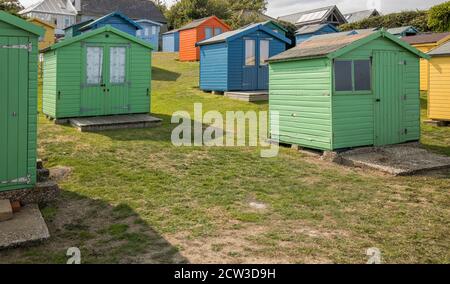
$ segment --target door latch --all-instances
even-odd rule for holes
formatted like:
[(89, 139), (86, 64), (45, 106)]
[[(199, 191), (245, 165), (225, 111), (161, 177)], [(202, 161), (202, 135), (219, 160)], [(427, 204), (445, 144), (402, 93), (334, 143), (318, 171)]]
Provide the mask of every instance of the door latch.
[(377, 99), (374, 101), (378, 102), (381, 102), (381, 99)]
[(16, 117), (18, 115), (16, 114), (18, 113), (14, 112), (12, 114), (13, 117)]

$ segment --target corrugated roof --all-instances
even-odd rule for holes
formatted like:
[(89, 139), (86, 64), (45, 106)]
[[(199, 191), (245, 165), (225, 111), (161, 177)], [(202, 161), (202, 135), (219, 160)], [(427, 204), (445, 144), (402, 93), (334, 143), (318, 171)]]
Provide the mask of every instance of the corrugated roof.
[(344, 16), (349, 23), (352, 23), (364, 20), (370, 18), (370, 17), (379, 15), (379, 12), (375, 9), (370, 9), (372, 10), (367, 10), (354, 12), (350, 13), (344, 14)]
[(132, 19), (136, 20), (141, 19), (146, 19), (163, 23), (167, 23), (167, 20), (162, 13), (159, 8), (155, 5), (153, 1), (145, 0), (82, 0), (81, 15), (100, 17), (104, 15), (115, 11), (119, 11), (123, 13)]
[(311, 37), (312, 38), (295, 47), (269, 59), (269, 61), (279, 61), (291, 59), (298, 59), (308, 57), (318, 57), (325, 56), (340, 49), (368, 36), (374, 33), (367, 33), (348, 35), (344, 33), (340, 33), (340, 36), (329, 37), (327, 34), (325, 38), (323, 35)]
[(38, 12), (52, 14), (75, 15), (77, 15), (77, 11), (70, 1), (64, 0), (44, 0), (31, 5), (18, 13), (22, 15), (25, 14), (32, 12)]
[(437, 56), (450, 55), (450, 42), (446, 42), (448, 43), (443, 44), (440, 46), (434, 49), (429, 52), (428, 51), (428, 55), (433, 56)]
[(401, 39), (408, 43), (413, 45), (414, 44), (436, 43), (445, 38), (449, 36), (450, 36), (450, 32), (447, 32), (443, 33), (425, 33), (413, 36), (406, 37)]
[(300, 28), (296, 31), (297, 36), (298, 35), (305, 34), (309, 34), (314, 33), (321, 30), (323, 28), (327, 26), (329, 26), (336, 30), (336, 31), (339, 30), (332, 25), (330, 24), (314, 24), (312, 25), (307, 25)]
[(391, 28), (387, 30), (390, 33), (394, 35), (397, 35), (405, 32), (411, 29), (415, 30), (417, 33), (417, 30), (412, 26), (405, 26), (403, 27)]

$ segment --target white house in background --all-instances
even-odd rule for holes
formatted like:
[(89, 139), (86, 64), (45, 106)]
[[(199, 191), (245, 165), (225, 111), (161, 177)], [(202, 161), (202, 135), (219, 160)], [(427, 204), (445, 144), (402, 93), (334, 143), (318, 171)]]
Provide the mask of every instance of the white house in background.
[(19, 12), (19, 14), (30, 18), (37, 18), (50, 23), (54, 24), (56, 27), (55, 32), (56, 36), (64, 36), (64, 29), (76, 23), (77, 11), (71, 0), (43, 0), (30, 6)]
[(312, 10), (304, 11), (292, 14), (279, 17), (278, 20), (288, 22), (293, 24), (298, 28), (309, 25), (320, 24), (331, 24), (337, 26), (347, 23), (347, 21), (344, 16), (340, 11), (337, 6), (329, 6)]
[(344, 15), (348, 23), (353, 23), (357, 22), (373, 17), (380, 16), (381, 14), (375, 9), (370, 9), (372, 10), (367, 10), (354, 12), (345, 14)]

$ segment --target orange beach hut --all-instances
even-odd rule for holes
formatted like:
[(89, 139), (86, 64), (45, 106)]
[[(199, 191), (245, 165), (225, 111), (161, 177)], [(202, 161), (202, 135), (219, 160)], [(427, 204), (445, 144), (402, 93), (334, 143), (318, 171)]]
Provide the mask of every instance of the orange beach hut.
[(179, 57), (180, 61), (198, 61), (200, 58), (200, 48), (196, 47), (196, 43), (213, 37), (223, 33), (231, 30), (229, 26), (226, 23), (215, 16), (204, 18), (192, 21), (192, 22), (180, 28), (179, 33), (180, 48), (179, 53)]

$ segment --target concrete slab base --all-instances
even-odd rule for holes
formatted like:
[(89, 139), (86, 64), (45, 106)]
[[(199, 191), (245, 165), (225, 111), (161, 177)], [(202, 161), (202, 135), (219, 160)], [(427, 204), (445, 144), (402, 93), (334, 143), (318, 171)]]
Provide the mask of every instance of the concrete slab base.
[(225, 97), (226, 97), (237, 100), (248, 102), (265, 101), (269, 101), (269, 95), (268, 91), (264, 90), (260, 91), (246, 91), (230, 92), (226, 92), (224, 93)]
[(4, 200), (0, 200), (0, 222), (6, 221), (12, 219), (13, 217), (13, 210), (11, 204), (9, 200), (3, 199)]
[(161, 126), (162, 120), (158, 118), (153, 117), (146, 114), (133, 114), (129, 115), (125, 115), (103, 116), (97, 117), (75, 118), (70, 119), (69, 122), (72, 126), (76, 128), (82, 132), (95, 132), (100, 131), (121, 129), (140, 128), (148, 128)]
[(21, 211), (15, 214), (11, 220), (0, 222), (0, 249), (2, 249), (24, 245), (34, 242), (41, 241), (49, 238), (50, 236), (49, 231), (45, 222), (37, 205), (28, 205), (23, 207)]
[(425, 123), (431, 125), (435, 126), (440, 127), (450, 126), (450, 121), (444, 121), (432, 120), (429, 120), (425, 121)]
[(419, 142), (382, 147), (368, 147), (349, 150), (338, 154), (339, 158), (335, 160), (338, 163), (346, 165), (366, 168), (378, 170), (387, 173), (398, 176), (405, 176), (435, 170), (450, 168), (450, 157), (445, 156), (433, 153), (425, 149), (421, 148)]
[(47, 181), (45, 182), (41, 182), (36, 184), (35, 188), (22, 189), (3, 192), (0, 192), (0, 199), (7, 199), (11, 201), (19, 201), (23, 205), (38, 203), (47, 203), (55, 200), (59, 194), (60, 190), (57, 184), (53, 181)]

